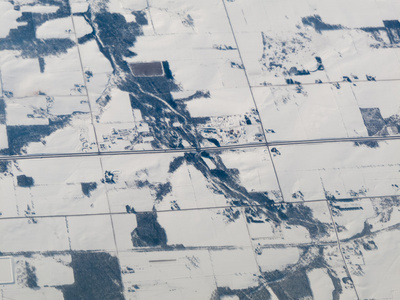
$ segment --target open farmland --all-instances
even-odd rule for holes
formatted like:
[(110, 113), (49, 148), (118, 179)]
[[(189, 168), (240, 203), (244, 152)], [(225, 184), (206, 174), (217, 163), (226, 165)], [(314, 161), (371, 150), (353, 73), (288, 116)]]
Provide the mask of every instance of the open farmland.
[(217, 300), (252, 299), (399, 299), (400, 195), (400, 2), (396, 0), (89, 0), (0, 0), (0, 299), (27, 300), (204, 299)]

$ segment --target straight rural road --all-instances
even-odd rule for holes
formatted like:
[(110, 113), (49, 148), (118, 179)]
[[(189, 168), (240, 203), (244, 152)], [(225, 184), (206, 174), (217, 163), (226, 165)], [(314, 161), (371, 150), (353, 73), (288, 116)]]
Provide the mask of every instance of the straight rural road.
[(187, 148), (181, 149), (165, 149), (143, 150), (112, 151), (104, 152), (89, 152), (67, 153), (53, 153), (37, 154), (15, 155), (1, 155), (0, 160), (4, 161), (5, 160), (38, 159), (53, 158), (78, 157), (103, 156), (128, 155), (151, 154), (174, 153), (208, 151), (213, 151), (230, 150), (250, 148), (269, 147), (297, 145), (332, 143), (343, 142), (366, 142), (373, 141), (380, 142), (378, 141), (400, 140), (400, 135), (398, 136), (383, 136), (365, 137), (343, 138), (314, 139), (310, 140), (301, 140), (283, 141), (265, 142), (246, 144), (239, 145), (235, 144), (216, 147)]

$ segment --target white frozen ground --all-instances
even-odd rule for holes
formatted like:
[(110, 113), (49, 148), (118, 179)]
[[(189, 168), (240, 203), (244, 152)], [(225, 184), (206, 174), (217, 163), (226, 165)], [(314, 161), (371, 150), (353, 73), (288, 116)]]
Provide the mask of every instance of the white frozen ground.
[[(0, 298), (25, 300), (120, 299), (336, 299), (400, 299), (400, 93), (400, 2), (396, 0), (120, 0), (0, 1)], [(135, 78), (124, 65), (152, 61), (167, 62), (173, 78), (155, 77)]]
[(14, 278), (13, 261), (11, 257), (1, 257), (0, 260), (0, 283), (3, 284), (10, 284), (14, 283)]

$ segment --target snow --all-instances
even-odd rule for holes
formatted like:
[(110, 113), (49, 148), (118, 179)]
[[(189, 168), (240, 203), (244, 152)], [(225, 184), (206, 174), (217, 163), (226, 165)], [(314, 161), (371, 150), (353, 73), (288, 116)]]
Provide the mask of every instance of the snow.
[(134, 123), (135, 121), (130, 103), (129, 93), (120, 91), (121, 90), (114, 89), (111, 93), (111, 99), (105, 107), (103, 112), (99, 120), (100, 123)]
[(0, 124), (0, 150), (3, 149), (8, 148), (8, 143), (7, 134), (6, 125), (2, 124)]
[(41, 13), (53, 13), (57, 12), (58, 8), (58, 6), (44, 5), (40, 5), (37, 4), (33, 5), (25, 5), (21, 6), (21, 10), (22, 12)]
[(49, 299), (56, 300), (64, 300), (64, 298), (61, 290), (55, 288), (51, 288), (43, 287), (41, 289), (37, 290), (26, 288), (12, 289), (8, 289), (4, 290), (3, 295), (3, 297), (7, 299), (7, 298), (15, 300), (26, 300), (24, 299), (37, 300)]
[(0, 194), (5, 196), (0, 198), (0, 210), (2, 214), (2, 216), (8, 217), (17, 215), (17, 210), (15, 196), (13, 177), (11, 176), (1, 176), (0, 179)]
[[(35, 255), (32, 260), (31, 264), (35, 267), (35, 270), (38, 281), (38, 286), (55, 286), (69, 284), (73, 284), (74, 280), (73, 269), (69, 266), (71, 263), (71, 257), (67, 255), (55, 255), (51, 257), (47, 257)], [(54, 276), (55, 273), (58, 276)]]
[[(1, 180), (0, 189), (9, 195), (7, 201), (2, 201), (1, 207), (2, 213), (11, 216), (18, 216), (17, 212), (12, 208), (16, 206), (21, 213), (30, 206), (36, 215), (59, 215), (93, 213), (103, 213), (108, 212), (108, 207), (106, 195), (106, 186), (99, 181), (103, 175), (101, 169), (99, 160), (96, 158), (85, 159), (79, 158), (71, 160), (58, 158), (51, 161), (33, 160), (21, 160), (14, 164), (13, 169), (15, 184), (10, 177), (8, 180)], [(15, 177), (22, 174), (34, 178), (34, 186), (27, 188), (17, 186)], [(96, 189), (90, 192), (90, 198), (82, 193), (81, 183), (96, 182)], [(42, 172), (44, 168), (47, 172)]]
[(116, 244), (119, 251), (125, 251), (132, 250), (133, 247), (131, 234), (137, 226), (136, 217), (132, 214), (116, 214), (112, 216), (115, 235)]
[(109, 215), (90, 215), (85, 217), (73, 216), (66, 218), (66, 221), (68, 225), (68, 232), (72, 250), (99, 250), (114, 251), (116, 250), (114, 240), (111, 219)]
[[(279, 193), (279, 187), (276, 179), (271, 161), (267, 150), (260, 147), (259, 149), (249, 150), (226, 151), (222, 153), (221, 157), (228, 168), (238, 168), (240, 180), (242, 185), (248, 189), (248, 191), (255, 191), (259, 192), (268, 191), (268, 192), (273, 191)], [(271, 198), (273, 198), (273, 194), (270, 194)]]
[(128, 0), (120, 0), (121, 5), (125, 8), (134, 11), (139, 11), (143, 10), (147, 8), (147, 1), (145, 0), (132, 1)]
[[(36, 32), (37, 38), (44, 39), (48, 39), (57, 38), (59, 39), (64, 38), (75, 39), (75, 33), (77, 38), (85, 36), (93, 31), (89, 24), (85, 21), (84, 17), (80, 16), (73, 16), (72, 18), (70, 17), (61, 18), (50, 20), (38, 27)], [(84, 9), (84, 6), (81, 7)]]
[(8, 36), (10, 29), (16, 28), (20, 26), (24, 24), (16, 21), (22, 14), (22, 13), (13, 9), (13, 5), (9, 2), (1, 1), (0, 4), (0, 38), (4, 38)]
[[(107, 59), (100, 51), (95, 41), (92, 40), (80, 45), (79, 46), (80, 52), (82, 57), (83, 69), (92, 71), (94, 73), (107, 73), (112, 72), (112, 68), (109, 61)], [(85, 28), (77, 27), (76, 30), (78, 35), (83, 35)]]
[(2, 71), (3, 89), (14, 93), (14, 97), (26, 97), (38, 95), (40, 93), (45, 93), (51, 95), (58, 95), (85, 94), (85, 90), (80, 91), (76, 90), (76, 85), (83, 85), (82, 73), (75, 68), (71, 71), (71, 67), (79, 66), (67, 60), (63, 62), (63, 58), (68, 59), (70, 51), (66, 55), (60, 55), (60, 60), (45, 59), (48, 72), (40, 73), (39, 64), (37, 59), (32, 59), (9, 56), (7, 61), (1, 65)]
[(255, 258), (257, 258), (257, 262), (263, 272), (267, 272), (276, 270), (280, 270), (284, 269), (288, 265), (294, 264), (298, 261), (300, 257), (298, 248), (267, 248), (262, 250), (262, 253)]
[(257, 286), (258, 284), (258, 278), (259, 272), (257, 264), (255, 260), (254, 254), (251, 248), (246, 249), (228, 250), (222, 250), (210, 251), (210, 255), (216, 280), (217, 286), (222, 287), (228, 287), (232, 289), (240, 289)]
[(132, 156), (127, 158), (123, 156), (105, 156), (102, 160), (104, 170), (116, 171), (118, 174), (118, 182), (112, 187), (126, 187), (126, 183), (133, 183), (137, 180), (162, 183), (166, 181), (168, 174), (169, 166), (174, 157), (179, 156), (179, 154), (171, 153), (167, 153), (154, 156), (151, 154), (143, 154)]
[(192, 246), (227, 246), (231, 245), (240, 246), (249, 246), (249, 240), (246, 225), (243, 215), (240, 215), (238, 219), (234, 222), (230, 222), (221, 214), (221, 210), (200, 210), (196, 211), (184, 211), (162, 212), (158, 213), (158, 221), (162, 227), (166, 230), (167, 234), (168, 244), (175, 245), (181, 244), (187, 247)]
[(352, 271), (352, 277), (357, 288), (360, 298), (373, 298), (380, 299), (396, 297), (399, 293), (397, 286), (398, 271), (399, 265), (398, 252), (400, 244), (399, 236), (397, 232), (389, 231), (383, 231), (375, 237), (373, 239), (378, 248), (370, 251), (362, 250), (362, 259), (360, 265), (362, 272), (357, 272), (356, 267), (352, 261), (355, 257), (355, 253), (350, 255), (347, 260), (348, 265), (349, 264)]
[[(181, 250), (173, 251), (124, 252), (120, 252), (121, 268), (123, 270), (122, 277), (125, 288), (125, 295), (127, 299), (149, 299), (162, 297), (164, 299), (172, 299), (192, 297), (203, 299), (209, 299), (216, 288), (212, 265), (210, 259), (209, 252), (204, 250), (189, 251)], [(129, 271), (129, 268), (135, 272)]]
[[(59, 17), (59, 6), (42, 4), (35, 0), (9, 2), (0, 0), (0, 37), (3, 41), (0, 56), (0, 151), (0, 253), (0, 293), (4, 299), (64, 299), (63, 287), (75, 283), (74, 251), (107, 253), (118, 260), (125, 299), (209, 299), (217, 297), (226, 300), (257, 297), (251, 290), (267, 289), (273, 299), (278, 299), (269, 278), (277, 269), (283, 277), (276, 282), (284, 289), (301, 271), (310, 299), (331, 299), (336, 292), (339, 299), (355, 299), (357, 290), (360, 299), (399, 299), (398, 279), (400, 164), (398, 126), (392, 125), (376, 144), (340, 140), (344, 138), (368, 138), (371, 133), (361, 109), (378, 109), (382, 116), (381, 123), (400, 114), (400, 50), (387, 33), (383, 20), (399, 20), (400, 2), (392, 0), (323, 1), (319, 0), (225, 0), (221, 1), (163, 0), (69, 0), (71, 10)], [(127, 87), (126, 80), (133, 80), (146, 92), (166, 92), (174, 107), (188, 115), (186, 124), (170, 115), (161, 120), (177, 133), (187, 129), (200, 138), (195, 142), (199, 149), (169, 151), (167, 142), (155, 151), (153, 142), (161, 131), (150, 123), (160, 115), (148, 115), (144, 109), (132, 108), (131, 97), (139, 96)], [(99, 12), (117, 14), (127, 22), (144, 21), (134, 33), (136, 40), (128, 49), (136, 55), (121, 58), (127, 63), (168, 61), (173, 78), (133, 78), (113, 56), (118, 47), (112, 48), (105, 42), (96, 20)], [(68, 122), (50, 134), (26, 145), (21, 152), (22, 158), (8, 156), (10, 126), (45, 126), (62, 118), (68, 118)], [(138, 226), (138, 214), (152, 211), (167, 237), (167, 245), (140, 247), (132, 243), (132, 233)], [(56, 42), (60, 39), (70, 40), (69, 49), (36, 49), (35, 45)], [(220, 183), (209, 171), (226, 168), (233, 180)], [(31, 35), (38, 40), (31, 43), (26, 22), (17, 22), (31, 14), (37, 23)], [(38, 288), (32, 289), (27, 282), (28, 264), (35, 274)], [(334, 27), (319, 30), (311, 25), (312, 17)], [(33, 178), (34, 185), (24, 188), (20, 175)], [(273, 201), (263, 204), (260, 192)], [(193, 147), (189, 140), (182, 139), (184, 147)], [(146, 109), (151, 103), (139, 98)], [(88, 20), (81, 15), (90, 9)], [(241, 192), (246, 200), (234, 197)], [(235, 190), (227, 195), (220, 191)], [(85, 191), (85, 184), (93, 188)]]
[(15, 98), (9, 99), (5, 99), (6, 107), (6, 111), (7, 125), (48, 125), (50, 120), (44, 115), (40, 114), (35, 114), (35, 111), (42, 111), (47, 109), (46, 100), (45, 96), (37, 96), (35, 97), (31, 97), (16, 99)]
[(92, 33), (93, 30), (91, 26), (87, 23), (83, 16), (72, 16), (76, 32), (76, 37), (79, 38), (91, 33)]
[(68, 242), (67, 232), (64, 218), (55, 217), (53, 218), (46, 218), (37, 220), (37, 223), (33, 223), (30, 219), (25, 218), (9, 219), (5, 219), (1, 220), (2, 225), (0, 229), (0, 234), (2, 238), (2, 242), (0, 246), (0, 251), (4, 252), (13, 251), (17, 252), (20, 251), (61, 251), (69, 249)]
[(0, 257), (0, 284), (6, 284), (13, 283), (14, 281), (13, 262), (13, 261), (12, 257), (2, 256), (4, 257)]
[(400, 114), (400, 102), (398, 101), (400, 92), (400, 88), (397, 82), (393, 81), (381, 81), (369, 86), (366, 82), (356, 84), (357, 86), (352, 87), (356, 98), (360, 107), (363, 108), (379, 107), (381, 113), (383, 118), (387, 118), (391, 116), (396, 114)]
[[(300, 190), (308, 200), (324, 198), (324, 184), (328, 185), (325, 190), (340, 198), (359, 196), (374, 196), (393, 195), (399, 192), (391, 185), (398, 181), (398, 165), (400, 158), (398, 153), (399, 141), (389, 141), (379, 142), (379, 148), (372, 148), (365, 146), (355, 146), (353, 142), (281, 146), (277, 148), (282, 154), (273, 158), (286, 201), (294, 200), (292, 194)], [(344, 193), (335, 193), (336, 185), (339, 189), (342, 185)], [(327, 187), (332, 187), (332, 190), (327, 190)], [(337, 176), (332, 177), (333, 171)]]
[(74, 35), (73, 26), (72, 21), (70, 17), (65, 17), (67, 18), (60, 18), (52, 20), (50, 20), (46, 22), (37, 28), (36, 33), (37, 38), (42, 39), (47, 39), (56, 38), (60, 39), (63, 38), (67, 38), (71, 39)]
[(326, 242), (332, 242), (337, 240), (331, 219), (327, 204), (323, 201), (316, 202), (293, 203), (292, 205), (296, 208), (305, 211), (309, 210), (311, 212), (313, 220), (326, 225), (325, 227), (326, 233), (315, 236), (311, 236), (309, 231), (305, 227), (293, 224), (290, 219), (277, 224), (269, 220), (267, 220), (260, 222), (251, 222), (247, 224), (250, 237), (254, 246), (264, 248), (264, 246), (269, 247), (275, 245), (289, 245), (293, 243), (310, 243), (311, 241)]
[(344, 86), (343, 90), (338, 90), (334, 87), (330, 85), (312, 85), (303, 87), (302, 93), (298, 93), (295, 87), (279, 88), (273, 88), (263, 87), (253, 89), (256, 100), (260, 111), (261, 119), (265, 127), (269, 129), (273, 129), (275, 133), (267, 133), (267, 137), (271, 141), (296, 140), (302, 140), (326, 138), (338, 138), (347, 137), (368, 136), (357, 102), (353, 95), (351, 88)]
[[(41, 215), (62, 214), (72, 214), (95, 213), (97, 212), (104, 213), (108, 211), (107, 201), (105, 193), (105, 189), (103, 185), (98, 186), (96, 190), (90, 193), (90, 198), (83, 195), (81, 185), (79, 184), (69, 185), (57, 184), (59, 185), (40, 186), (31, 188), (30, 193), (33, 199), (36, 213)], [(24, 197), (17, 192), (17, 201), (23, 201), (19, 199)]]
[(325, 269), (314, 269), (306, 274), (310, 282), (311, 287), (314, 298), (315, 299), (329, 299), (332, 297), (332, 293), (334, 289), (334, 287), (330, 278)]
[(189, 101), (187, 104), (188, 109), (192, 117), (200, 117), (228, 115), (242, 114), (243, 112), (247, 112), (254, 108), (254, 106), (250, 92), (247, 88), (234, 88), (232, 89), (226, 89), (214, 90), (210, 91), (210, 98), (200, 98)]
[[(377, 2), (369, 0), (365, 1), (359, 0), (352, 1), (352, 3), (348, 3), (344, 0), (340, 0), (334, 5), (326, 1), (318, 7), (318, 12), (324, 19), (326, 23), (331, 24), (341, 24), (346, 27), (354, 27), (358, 28), (365, 27), (381, 26), (383, 24), (378, 20), (382, 19), (378, 12), (378, 7)], [(313, 0), (309, 2), (311, 6), (316, 5), (319, 1)], [(364, 9), (360, 10), (359, 8), (361, 4)]]
[(54, 101), (50, 107), (48, 107), (49, 113), (53, 115), (59, 116), (72, 114), (77, 112), (82, 113), (89, 113), (90, 111), (88, 104), (88, 102), (87, 97), (83, 96), (75, 96), (71, 97), (65, 96), (62, 96), (58, 97), (54, 97)]
[[(207, 0), (199, 2), (189, 2), (182, 0), (172, 2), (168, 1), (163, 1), (149, 0), (150, 9), (156, 34), (162, 35), (174, 33), (190, 33), (227, 32), (231, 32), (229, 26), (222, 2), (216, 2), (211, 0)], [(194, 25), (193, 27), (189, 24), (183, 21), (187, 20), (189, 14), (192, 17)]]
[(221, 206), (226, 204), (227, 200), (223, 195), (217, 194), (212, 190), (208, 181), (204, 177), (201, 172), (191, 165), (185, 164), (172, 174), (170, 181), (172, 186), (172, 192), (164, 199), (164, 203), (160, 203), (157, 207), (159, 209), (171, 209), (171, 205), (167, 200), (174, 201), (179, 205), (180, 209), (203, 208)]
[(70, 0), (71, 12), (74, 13), (83, 13), (87, 11), (88, 9), (89, 3), (85, 0)]
[(45, 143), (41, 142), (31, 142), (26, 149), (27, 154), (48, 153), (56, 153), (61, 149), (65, 153), (93, 152), (97, 150), (93, 128), (91, 124), (90, 116), (86, 115), (79, 115), (72, 119), (70, 124), (65, 127), (61, 130), (57, 130), (48, 136), (44, 138)]

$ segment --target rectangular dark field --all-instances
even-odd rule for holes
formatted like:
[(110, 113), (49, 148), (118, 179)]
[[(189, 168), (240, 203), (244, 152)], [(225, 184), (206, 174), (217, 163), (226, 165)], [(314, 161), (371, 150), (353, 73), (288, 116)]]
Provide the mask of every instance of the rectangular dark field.
[(132, 72), (134, 76), (141, 77), (162, 76), (164, 75), (164, 72), (163, 67), (161, 62), (142, 62), (140, 63), (132, 63), (129, 65)]

